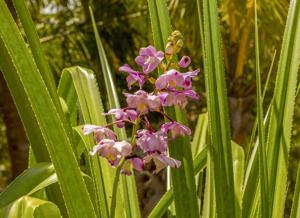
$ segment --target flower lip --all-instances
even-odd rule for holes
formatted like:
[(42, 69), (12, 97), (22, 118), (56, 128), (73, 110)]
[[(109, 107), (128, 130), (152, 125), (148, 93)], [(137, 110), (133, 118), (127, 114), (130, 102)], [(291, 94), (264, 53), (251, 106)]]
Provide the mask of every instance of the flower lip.
[(145, 163), (149, 163), (152, 159), (153, 160), (156, 167), (154, 173), (158, 173), (159, 172), (166, 167), (169, 166), (173, 168), (178, 168), (181, 166), (181, 162), (180, 161), (167, 156), (165, 153), (160, 153), (154, 152), (150, 154), (149, 154), (144, 157), (144, 161)]
[(180, 73), (179, 71), (172, 69), (159, 76), (160, 77), (156, 80), (155, 85), (158, 90), (162, 90), (166, 88), (171, 88), (175, 89), (176, 87), (180, 87), (184, 89), (191, 89), (192, 79), (193, 78), (197, 76), (199, 72), (199, 69), (198, 69), (194, 71), (184, 73)]
[(89, 133), (94, 133), (94, 137), (97, 142), (101, 141), (102, 139), (106, 138), (114, 140), (116, 140), (117, 136), (116, 135), (113, 131), (108, 128), (100, 126), (88, 124), (83, 126), (83, 134), (86, 135), (91, 134)]
[(139, 72), (132, 69), (129, 65), (125, 64), (119, 68), (119, 71), (123, 72), (127, 72), (129, 74), (126, 78), (127, 84), (128, 84), (128, 88), (130, 91), (132, 87), (131, 86), (137, 82), (139, 85), (140, 89), (142, 89), (145, 82), (145, 76), (143, 75)]
[(166, 133), (170, 132), (171, 134), (173, 139), (174, 139), (178, 136), (191, 135), (191, 130), (186, 126), (179, 123), (175, 121), (173, 121), (161, 125), (161, 131), (165, 133)]
[(142, 130), (137, 131), (137, 138), (136, 143), (139, 148), (142, 149), (143, 152), (166, 152), (168, 144), (168, 140), (166, 134), (161, 131), (154, 132), (147, 130), (144, 129)]
[(94, 146), (92, 152), (91, 150), (90, 155), (94, 155), (97, 153), (101, 156), (107, 159), (107, 160), (112, 166), (116, 166), (120, 162), (121, 158), (131, 154), (132, 150), (132, 148), (131, 144), (126, 141), (117, 141), (109, 139), (103, 139), (97, 144), (99, 145)]

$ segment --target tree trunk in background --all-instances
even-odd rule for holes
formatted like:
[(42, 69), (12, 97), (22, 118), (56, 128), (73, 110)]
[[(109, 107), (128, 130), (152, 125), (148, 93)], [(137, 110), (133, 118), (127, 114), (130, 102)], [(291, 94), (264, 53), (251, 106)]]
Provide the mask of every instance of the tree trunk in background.
[[(28, 151), (29, 147), (26, 135), (21, 121), (16, 108), (5, 81), (1, 72), (0, 73), (0, 112), (3, 113), (3, 120), (6, 127), (6, 134), (7, 138), (10, 157), (11, 161), (12, 175), (13, 179), (26, 169), (28, 164)], [(11, 12), (14, 18), (16, 18), (16, 14), (11, 1), (6, 0), (7, 5)]]
[(6, 128), (6, 134), (7, 138), (10, 157), (11, 161), (12, 173), (13, 179), (17, 176), (27, 168), (28, 160), (28, 144), (26, 135), (21, 121), (15, 106), (12, 98), (7, 87), (4, 79), (2, 73), (0, 73), (0, 94), (1, 98), (0, 105), (0, 110), (3, 114), (3, 120), (5, 124)]

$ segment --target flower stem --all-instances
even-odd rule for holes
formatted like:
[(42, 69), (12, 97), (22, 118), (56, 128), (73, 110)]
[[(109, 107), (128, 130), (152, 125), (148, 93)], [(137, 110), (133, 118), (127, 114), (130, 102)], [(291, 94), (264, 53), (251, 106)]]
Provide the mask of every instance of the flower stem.
[(175, 122), (175, 120), (173, 119), (167, 114), (162, 111), (157, 111), (160, 113), (168, 119), (173, 122)]
[(139, 124), (141, 120), (140, 117), (141, 116), (140, 113), (134, 124), (136, 125), (133, 125), (132, 136), (131, 145), (134, 146), (135, 146), (136, 134), (136, 133), (138, 129)]
[(112, 125), (124, 122), (131, 123), (129, 124), (135, 125), (135, 123), (127, 119), (123, 119), (125, 120), (121, 120), (115, 121), (104, 126), (107, 127), (112, 126)]
[(109, 217), (114, 218), (115, 216), (116, 202), (116, 198), (118, 186), (118, 184), (120, 176), (120, 172), (125, 162), (125, 159), (123, 158), (120, 163), (116, 170), (115, 179), (114, 179), (112, 195), (111, 204), (111, 210), (110, 208), (111, 216)]

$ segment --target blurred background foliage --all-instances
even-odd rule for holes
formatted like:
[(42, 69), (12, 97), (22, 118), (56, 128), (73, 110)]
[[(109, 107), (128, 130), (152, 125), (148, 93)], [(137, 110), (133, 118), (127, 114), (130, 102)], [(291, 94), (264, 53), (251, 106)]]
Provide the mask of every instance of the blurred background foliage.
[[(116, 76), (116, 83), (120, 97), (126, 88), (125, 75), (118, 72), (118, 67), (126, 62), (134, 67), (134, 58), (138, 53), (139, 48), (152, 44), (152, 38), (146, 0), (25, 0), (34, 21), (50, 65), (58, 82), (62, 68), (78, 65), (90, 68), (96, 72), (101, 93), (105, 93), (101, 71), (88, 8), (90, 4), (94, 11), (96, 20), (108, 57), (112, 69)], [(254, 16), (253, 12), (254, 0), (221, 0), (219, 10), (222, 32), (224, 59), (227, 76), (227, 85), (229, 100), (232, 138), (242, 146), (246, 147), (255, 117), (255, 71), (253, 23)], [(13, 105), (5, 93), (5, 84), (0, 79), (0, 100), (0, 191), (14, 177), (26, 167), (26, 138), (24, 133), (20, 133), (21, 122), (9, 127), (11, 120), (18, 120), (15, 114), (10, 111)], [(289, 0), (258, 0), (258, 10), (262, 81), (264, 86), (275, 50), (277, 52), (274, 65), (277, 65), (286, 17), (289, 4)], [(192, 68), (199, 68), (203, 72), (200, 33), (196, 10), (196, 0), (169, 0), (168, 4), (173, 28), (181, 31), (185, 38), (185, 45), (182, 54), (190, 55), (192, 59)], [(149, 174), (145, 173), (137, 177), (144, 214), (148, 212), (163, 192), (163, 176), (154, 177)], [(299, 159), (300, 119), (300, 100), (298, 95), (295, 113), (293, 133), (293, 143), (290, 157), (293, 161), (291, 165), (289, 182), (293, 183), (296, 173), (297, 159)], [(203, 73), (195, 81), (195, 90), (201, 94), (201, 101), (191, 102), (188, 108), (191, 127), (195, 125), (199, 113), (206, 111), (206, 105)], [(266, 110), (269, 103), (275, 80), (276, 72), (271, 71), (271, 79), (264, 103)], [(17, 133), (23, 140), (17, 140), (17, 143), (10, 143)], [(23, 166), (19, 166), (16, 160), (21, 158)], [(103, 94), (104, 104), (108, 101)], [(125, 98), (120, 98), (122, 104)], [(6, 120), (9, 113), (11, 118)], [(7, 0), (8, 5), (12, 4)]]

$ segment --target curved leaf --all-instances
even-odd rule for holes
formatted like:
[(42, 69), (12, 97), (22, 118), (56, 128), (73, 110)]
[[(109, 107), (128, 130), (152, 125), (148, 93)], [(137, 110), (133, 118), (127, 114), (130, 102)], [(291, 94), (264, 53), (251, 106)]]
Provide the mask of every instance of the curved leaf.
[(60, 218), (61, 216), (60, 212), (57, 206), (51, 202), (50, 201), (46, 201), (28, 196), (23, 197), (7, 207), (0, 212), (1, 217), (10, 218)]
[[(0, 20), (5, 20), (5, 22), (0, 22), (0, 37), (4, 44), (4, 47), (2, 47), (9, 56), (16, 71), (3, 71), (4, 76), (10, 89), (13, 89), (15, 83), (12, 77), (14, 77), (21, 81), (21, 83), (28, 98), (39, 125), (56, 172), (58, 177), (60, 187), (68, 210), (69, 216), (76, 217), (95, 217), (95, 213), (74, 154), (72, 150), (71, 142), (59, 116), (55, 106), (27, 47), (4, 1), (0, 1)], [(83, 200), (86, 204), (81, 204)]]

